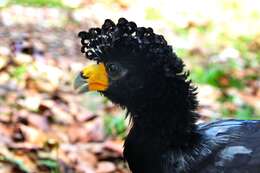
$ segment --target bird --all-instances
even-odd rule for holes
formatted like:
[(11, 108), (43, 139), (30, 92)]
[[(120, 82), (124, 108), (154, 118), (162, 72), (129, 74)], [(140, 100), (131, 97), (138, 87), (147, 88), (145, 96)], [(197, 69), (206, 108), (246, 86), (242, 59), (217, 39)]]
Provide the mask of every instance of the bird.
[(136, 23), (120, 17), (116, 23), (110, 19), (106, 19), (101, 27), (95, 27), (79, 32), (79, 36), (81, 40), (81, 51), (88, 59), (96, 63), (84, 67), (75, 78), (74, 83), (75, 90), (79, 93), (94, 91), (98, 92), (127, 111), (126, 116), (130, 117), (130, 130), (125, 138), (123, 155), (132, 173), (260, 173), (260, 120), (237, 120), (233, 119), (217, 120), (207, 123), (196, 123), (200, 117), (197, 108), (199, 103), (197, 99), (197, 88), (189, 78), (189, 74), (182, 59), (173, 51), (173, 47), (168, 44), (164, 36), (155, 33), (151, 27), (138, 27)]

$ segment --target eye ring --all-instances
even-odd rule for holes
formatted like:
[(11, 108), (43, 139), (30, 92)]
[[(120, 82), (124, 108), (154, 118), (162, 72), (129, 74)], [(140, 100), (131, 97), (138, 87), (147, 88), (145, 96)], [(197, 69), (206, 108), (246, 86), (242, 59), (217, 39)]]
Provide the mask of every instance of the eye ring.
[(106, 66), (107, 74), (108, 72), (110, 79), (115, 80), (117, 80), (124, 76), (127, 72), (127, 68), (126, 70), (120, 63), (110, 63), (112, 62), (106, 64)]
[(113, 75), (114, 74), (115, 75), (119, 73), (120, 73), (121, 69), (117, 64), (111, 63), (112, 64), (108, 64), (107, 67), (109, 73)]

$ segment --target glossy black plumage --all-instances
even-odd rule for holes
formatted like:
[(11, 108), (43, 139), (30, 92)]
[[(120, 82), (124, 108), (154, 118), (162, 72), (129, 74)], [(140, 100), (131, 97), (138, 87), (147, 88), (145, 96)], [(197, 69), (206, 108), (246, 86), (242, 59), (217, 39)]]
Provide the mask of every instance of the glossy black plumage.
[(125, 141), (124, 156), (128, 163), (133, 173), (234, 173), (240, 172), (247, 173), (260, 173), (260, 121), (244, 121), (232, 120), (220, 121), (205, 125), (196, 125), (195, 123), (199, 116), (196, 112), (197, 105), (196, 94), (196, 89), (188, 79), (188, 73), (184, 71), (184, 65), (182, 60), (172, 51), (172, 47), (168, 45), (163, 36), (155, 34), (151, 28), (137, 27), (134, 22), (130, 22), (123, 18), (120, 18), (117, 24), (107, 19), (101, 28), (92, 28), (87, 32), (85, 31), (78, 33), (82, 43), (82, 52), (85, 53), (87, 58), (101, 62), (107, 67), (107, 64), (120, 64), (126, 73), (119, 78), (115, 79), (110, 76), (109, 81), (109, 87), (106, 91), (100, 92), (112, 101), (126, 109), (131, 118), (131, 129)]
[(211, 139), (210, 141), (217, 144), (212, 148), (213, 154), (209, 155), (209, 159), (203, 162), (201, 167), (199, 167), (197, 172), (210, 173), (224, 172), (237, 173), (241, 172), (250, 173), (255, 173), (259, 172), (260, 168), (260, 138), (259, 140), (260, 132), (260, 121), (254, 121), (232, 120), (225, 120), (205, 125), (201, 125), (198, 130), (207, 138)]

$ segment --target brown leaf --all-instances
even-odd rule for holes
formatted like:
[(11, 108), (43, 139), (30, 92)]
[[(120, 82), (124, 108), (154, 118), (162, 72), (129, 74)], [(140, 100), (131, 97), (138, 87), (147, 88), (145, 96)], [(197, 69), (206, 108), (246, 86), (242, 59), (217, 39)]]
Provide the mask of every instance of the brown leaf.
[(79, 124), (74, 124), (68, 127), (68, 134), (70, 141), (74, 143), (75, 142), (88, 142), (90, 139), (88, 135), (87, 130), (84, 126), (84, 125), (77, 123)]
[(29, 95), (25, 98), (20, 100), (19, 99), (17, 103), (21, 106), (29, 110), (35, 111), (38, 110), (41, 100), (41, 99), (40, 95), (36, 94), (38, 95), (35, 94), (34, 95), (30, 95), (29, 97)]
[(123, 141), (121, 140), (109, 140), (105, 142), (104, 147), (106, 149), (113, 151), (122, 156), (123, 154)]
[(111, 173), (115, 171), (116, 170), (116, 166), (111, 162), (106, 161), (102, 161), (98, 163), (96, 172), (99, 173)]
[(9, 58), (4, 56), (1, 56), (0, 54), (0, 70), (6, 66), (9, 60)]
[(87, 133), (90, 141), (103, 141), (105, 136), (104, 135), (104, 128), (102, 119), (99, 117), (95, 118), (94, 120), (86, 122), (84, 126), (85, 126), (86, 130)]
[(33, 59), (32, 56), (28, 55), (29, 54), (18, 53), (14, 58), (13, 56), (13, 60), (16, 64), (20, 65), (25, 64), (32, 63)]
[(75, 114), (77, 121), (82, 122), (83, 122), (87, 121), (92, 120), (98, 116), (92, 113), (93, 112), (85, 111), (80, 111), (82, 112), (77, 112), (79, 113)]
[(44, 131), (48, 131), (50, 127), (48, 121), (47, 117), (36, 114), (34, 114), (32, 113), (28, 115), (28, 120), (29, 124), (30, 124), (36, 128), (40, 128), (39, 129)]
[(64, 124), (70, 124), (74, 121), (72, 116), (68, 113), (70, 112), (67, 112), (61, 108), (57, 105), (54, 105), (56, 106), (50, 108), (50, 109), (53, 114), (53, 118), (55, 121), (56, 122)]
[(26, 141), (32, 143), (30, 144), (34, 144), (38, 146), (43, 146), (46, 140), (47, 142), (48, 138), (45, 134), (46, 133), (44, 133), (38, 129), (28, 126), (24, 125), (20, 124), (22, 125), (19, 125), (19, 127), (21, 131), (25, 137), (25, 139)]

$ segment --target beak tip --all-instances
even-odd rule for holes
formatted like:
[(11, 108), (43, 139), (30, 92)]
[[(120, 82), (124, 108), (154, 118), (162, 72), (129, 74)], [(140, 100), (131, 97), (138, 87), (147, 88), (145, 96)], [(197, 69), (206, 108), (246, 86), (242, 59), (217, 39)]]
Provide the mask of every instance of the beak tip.
[(73, 88), (77, 91), (76, 92), (80, 94), (88, 91), (88, 86), (86, 80), (82, 78), (80, 74), (78, 74), (75, 79), (73, 84)]
[(77, 90), (78, 95), (79, 94), (82, 94), (89, 91), (87, 85), (83, 86)]

